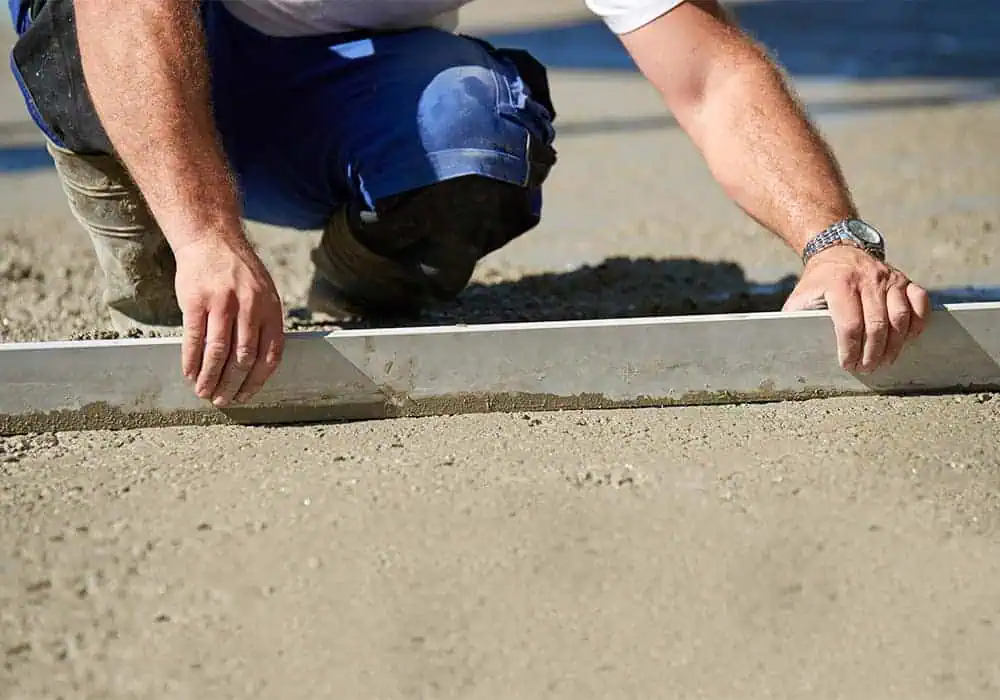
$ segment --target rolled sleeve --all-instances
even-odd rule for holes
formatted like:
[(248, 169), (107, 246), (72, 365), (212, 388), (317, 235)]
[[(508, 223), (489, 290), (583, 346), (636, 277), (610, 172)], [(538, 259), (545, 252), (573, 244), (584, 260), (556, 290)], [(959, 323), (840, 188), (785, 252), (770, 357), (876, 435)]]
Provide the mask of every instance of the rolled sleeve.
[(586, 0), (586, 5), (593, 13), (602, 18), (611, 31), (619, 35), (634, 31), (664, 15), (686, 0)]

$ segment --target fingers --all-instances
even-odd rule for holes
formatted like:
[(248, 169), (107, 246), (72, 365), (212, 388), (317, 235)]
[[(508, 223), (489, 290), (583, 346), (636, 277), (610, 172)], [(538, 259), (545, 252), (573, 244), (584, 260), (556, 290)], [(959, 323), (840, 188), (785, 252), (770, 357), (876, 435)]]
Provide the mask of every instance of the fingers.
[(865, 338), (862, 359), (859, 369), (863, 372), (871, 372), (878, 368), (883, 361), (889, 338), (890, 329), (887, 308), (886, 290), (880, 285), (871, 285), (861, 289), (861, 298), (864, 310)]
[(182, 342), (182, 371), (186, 379), (194, 384), (195, 395), (221, 408), (237, 400), (245, 401), (254, 395), (274, 372), (282, 357), (284, 338), (284, 315), (281, 300), (266, 269), (253, 252), (228, 240), (207, 240), (186, 245), (177, 254), (177, 296), (184, 313), (184, 334)]
[(801, 311), (824, 310), (828, 310), (828, 304), (824, 296), (821, 291), (809, 290), (802, 292), (794, 293), (788, 297), (782, 308), (783, 311)]
[[(279, 303), (265, 314), (259, 312), (260, 303), (246, 302), (236, 310), (233, 305), (222, 306), (208, 316), (206, 338), (203, 343), (203, 353), (195, 391), (200, 398), (211, 399), (214, 405), (220, 408), (228, 406), (234, 402), (243, 403), (256, 394), (273, 374), (281, 362), (284, 346), (283, 314)], [(263, 325), (259, 318), (266, 315)]]
[(862, 251), (849, 247), (834, 248), (810, 261), (802, 278), (785, 305), (785, 310), (820, 309), (819, 300), (824, 298), (835, 326), (839, 364), (847, 371), (868, 373), (895, 363), (908, 343), (921, 335), (931, 315), (931, 303), (926, 291), (913, 283), (897, 270), (875, 260)]
[(914, 340), (922, 334), (925, 329), (927, 322), (931, 312), (931, 304), (929, 295), (926, 290), (912, 283), (906, 286), (905, 292), (911, 309), (913, 313), (911, 317), (908, 332), (908, 340)]
[(283, 316), (280, 311), (280, 305), (269, 313), (262, 325), (253, 303), (241, 306), (236, 326), (236, 340), (212, 403), (218, 407), (224, 407), (233, 402), (244, 403), (254, 396), (274, 373), (280, 363), (283, 354), (284, 342)]
[(183, 319), (182, 360), (182, 374), (192, 385), (196, 382), (200, 374), (205, 341), (207, 316), (205, 309), (201, 304), (196, 304), (189, 309), (185, 309)]
[(282, 359), (284, 344), (284, 330), (281, 321), (269, 323), (265, 325), (260, 335), (259, 354), (258, 360), (244, 382), (236, 398), (237, 403), (244, 403), (257, 393), (276, 370)]
[(258, 352), (260, 336), (260, 325), (255, 317), (253, 304), (242, 304), (238, 312), (235, 327), (235, 335), (223, 373), (213, 396), (213, 404), (217, 407), (224, 407), (229, 405), (241, 390), (247, 378), (258, 363)]
[(206, 326), (207, 330), (202, 359), (201, 369), (195, 387), (196, 394), (203, 399), (210, 399), (215, 394), (229, 358), (235, 320), (235, 303), (223, 302), (210, 309)]
[(908, 338), (913, 314), (910, 303), (904, 288), (898, 285), (892, 285), (886, 295), (886, 309), (889, 328), (888, 337), (884, 353), (883, 365), (891, 365), (898, 359)]
[(865, 322), (864, 309), (859, 295), (852, 289), (846, 286), (827, 294), (827, 301), (834, 326), (837, 340), (838, 360), (842, 368), (848, 371), (856, 371), (863, 356), (865, 333)]
[(930, 313), (930, 300), (925, 290), (904, 279), (900, 282), (895, 280), (887, 286), (872, 284), (860, 288), (846, 285), (827, 295), (830, 311), (835, 325), (838, 348), (838, 359), (845, 370), (869, 373), (893, 364), (897, 361), (907, 343), (917, 338), (923, 331)]
[[(895, 364), (907, 343), (913, 341), (922, 334), (931, 311), (930, 298), (925, 290), (899, 275), (884, 291), (875, 290), (870, 302), (871, 310), (868, 312), (869, 302), (866, 297), (866, 318), (881, 318), (883, 306), (885, 310), (885, 345), (879, 354), (880, 340), (876, 339), (870, 349), (866, 342), (865, 359), (862, 364), (862, 371), (871, 372)], [(880, 330), (871, 328), (870, 321), (866, 320), (868, 339), (878, 335)]]

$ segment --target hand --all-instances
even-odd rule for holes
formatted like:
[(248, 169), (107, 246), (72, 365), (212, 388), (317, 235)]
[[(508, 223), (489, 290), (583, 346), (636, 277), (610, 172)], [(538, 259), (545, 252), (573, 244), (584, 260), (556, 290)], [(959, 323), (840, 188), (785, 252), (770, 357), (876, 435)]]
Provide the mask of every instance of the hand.
[(916, 339), (923, 331), (930, 312), (930, 301), (926, 291), (912, 282), (900, 272), (880, 262), (861, 249), (850, 245), (839, 245), (824, 250), (809, 260), (797, 285), (784, 305), (785, 311), (814, 309), (828, 307), (834, 321), (840, 365), (848, 371), (872, 372), (895, 362), (906, 343)]
[(182, 343), (182, 371), (201, 399), (211, 399), (215, 406), (224, 407), (233, 402), (244, 403), (259, 391), (280, 363), (284, 342), (284, 316), (281, 301), (268, 271), (245, 240), (232, 241), (215, 238), (188, 243), (174, 252), (177, 263), (176, 291), (184, 319), (184, 335)]

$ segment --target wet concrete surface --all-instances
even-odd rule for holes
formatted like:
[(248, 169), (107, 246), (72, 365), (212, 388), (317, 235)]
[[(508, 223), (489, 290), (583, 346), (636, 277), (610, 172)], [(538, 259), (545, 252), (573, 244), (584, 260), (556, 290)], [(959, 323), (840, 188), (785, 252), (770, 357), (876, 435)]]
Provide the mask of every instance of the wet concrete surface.
[[(197, 428), (32, 435), (0, 440), (0, 698), (308, 698), (336, 694), (381, 698), (656, 697), (991, 699), (1000, 695), (1000, 398), (985, 394), (970, 397), (841, 399), (771, 406), (450, 417), (293, 428)], [(724, 199), (697, 154), (635, 71), (598, 65), (602, 48), (587, 66), (556, 65), (551, 75), (561, 108), (561, 161), (548, 187), (545, 220), (539, 229), (486, 260), (459, 305), (436, 312), (448, 320), (624, 314), (680, 308), (684, 299), (797, 274), (798, 260)], [(956, 58), (908, 58), (860, 81), (842, 75), (852, 64), (839, 52), (818, 68), (800, 58), (802, 92), (812, 104), (869, 105), (822, 119), (865, 214), (889, 236), (891, 260), (929, 288), (998, 284), (1000, 100), (947, 98), (994, 80), (990, 60), (971, 60), (961, 76)], [(99, 278), (85, 235), (71, 219), (51, 169), (41, 168), (0, 175), (0, 339), (56, 339), (100, 329)], [(762, 34), (775, 31), (793, 58), (840, 19), (853, 28), (828, 41), (864, 57), (879, 51), (850, 39), (859, 33), (969, 34), (969, 48), (992, 50), (976, 37), (997, 19), (989, 3), (950, 3), (975, 10), (967, 25), (937, 17), (946, 3), (804, 2), (738, 6)], [(475, 4), (467, 20), (495, 37), (539, 35), (570, 23), (593, 26), (578, 2)], [(302, 302), (313, 236), (254, 226), (251, 230), (291, 309)], [(5, 76), (0, 79), (0, 146), (39, 146)], [(905, 40), (905, 51), (924, 50), (925, 41)]]
[(997, 399), (835, 400), (802, 406), (440, 418), (382, 424), (250, 431), (226, 428), (41, 436), (4, 443), (0, 521), (0, 690), (5, 698), (311, 698), (330, 694), (386, 698), (810, 697), (814, 698), (988, 699), (1000, 693), (1000, 502), (996, 453)]

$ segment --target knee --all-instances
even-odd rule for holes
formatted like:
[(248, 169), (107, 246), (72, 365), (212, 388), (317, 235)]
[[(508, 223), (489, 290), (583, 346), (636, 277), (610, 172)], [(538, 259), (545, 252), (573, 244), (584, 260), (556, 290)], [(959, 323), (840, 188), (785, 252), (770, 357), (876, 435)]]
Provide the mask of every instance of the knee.
[(473, 175), (446, 180), (418, 190), (397, 195), (377, 202), (374, 217), (360, 223), (358, 227), (361, 241), (380, 254), (418, 267), (427, 278), (432, 293), (440, 299), (453, 299), (465, 288), (479, 260), (536, 226), (540, 217), (538, 191), (483, 176)]
[(423, 148), (429, 153), (443, 152), (457, 148), (492, 148), (490, 136), (498, 127), (496, 116), (499, 100), (497, 79), (491, 69), (479, 65), (461, 65), (447, 68), (436, 74), (426, 86), (421, 95), (417, 107), (418, 129)]

